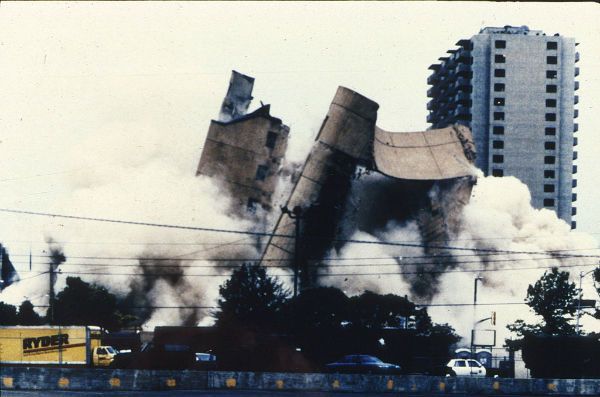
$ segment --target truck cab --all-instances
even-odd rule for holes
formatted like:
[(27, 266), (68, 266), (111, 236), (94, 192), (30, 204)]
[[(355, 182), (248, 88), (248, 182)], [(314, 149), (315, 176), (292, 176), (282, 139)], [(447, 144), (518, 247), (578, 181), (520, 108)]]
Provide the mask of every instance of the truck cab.
[(91, 352), (92, 356), (92, 365), (95, 367), (108, 367), (113, 361), (117, 353), (113, 347), (109, 346), (96, 346), (98, 347), (93, 347)]

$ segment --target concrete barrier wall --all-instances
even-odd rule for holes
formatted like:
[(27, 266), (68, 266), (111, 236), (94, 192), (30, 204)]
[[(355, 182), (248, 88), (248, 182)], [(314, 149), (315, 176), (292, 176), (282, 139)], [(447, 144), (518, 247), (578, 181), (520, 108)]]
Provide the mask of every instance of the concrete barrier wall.
[(369, 392), (380, 392), (442, 394), (462, 393), (484, 395), (534, 394), (541, 395), (585, 395), (596, 396), (600, 395), (600, 379), (591, 380), (541, 379), (452, 378), (421, 376), (402, 376), (330, 374), (230, 372), (123, 370), (95, 369), (7, 367), (3, 366), (0, 370), (0, 389), (41, 390), (165, 390), (173, 389), (190, 390), (215, 389), (286, 390)]

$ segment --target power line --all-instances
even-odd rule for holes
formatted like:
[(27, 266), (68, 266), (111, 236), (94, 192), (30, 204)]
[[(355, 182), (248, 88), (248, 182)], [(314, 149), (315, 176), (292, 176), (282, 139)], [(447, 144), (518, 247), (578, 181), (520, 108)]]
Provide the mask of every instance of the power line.
[[(472, 306), (476, 305), (479, 306), (496, 306), (519, 305), (527, 305), (527, 302), (497, 302), (479, 303), (475, 304), (471, 302), (472, 303), (449, 303), (427, 304), (413, 304), (417, 307), (449, 307)], [(162, 306), (148, 305), (143, 306), (125, 306), (126, 308), (135, 309), (218, 309), (221, 307), (215, 306), (204, 306), (184, 305)], [(50, 307), (47, 305), (32, 305), (35, 307), (45, 308)]]
[[(202, 227), (145, 222), (81, 216), (49, 213), (0, 208), (0, 212), (51, 217), (78, 220), (83, 220), (109, 223), (166, 228), (232, 234), (238, 234), (267, 237), (271, 237), (294, 238), (294, 235), (290, 235), (262, 232), (255, 232), (239, 230)], [(444, 245), (436, 245), (417, 243), (405, 243), (386, 241), (378, 241), (351, 239), (327, 239), (332, 242), (351, 243), (373, 245), (396, 246), (420, 248), (466, 251), (489, 253), (535, 254), (544, 254), (544, 251), (521, 251), (464, 247), (459, 247)], [(323, 237), (312, 236), (302, 236), (306, 240), (326, 239)], [(591, 257), (582, 255), (581, 257)]]
[[(242, 243), (228, 242), (140, 242), (105, 241), (85, 241), (53, 240), (52, 242), (57, 244), (68, 245), (120, 245), (165, 246), (203, 246), (220, 245), (224, 244), (229, 245), (239, 245), (256, 246), (255, 242)], [(514, 240), (514, 237), (481, 237), (477, 238), (451, 239), (453, 241), (475, 241), (498, 240)], [(25, 240), (17, 240), (5, 239), (4, 243), (29, 244), (47, 244), (39, 241)], [(548, 251), (550, 252), (579, 251), (600, 250), (600, 247), (594, 247), (569, 249), (553, 250)], [(541, 236), (535, 237), (531, 236), (524, 238), (519, 238), (526, 241), (530, 240), (547, 239), (556, 239), (556, 236)], [(396, 243), (414, 243), (416, 240), (400, 240)], [(598, 235), (600, 232), (585, 234)]]
[[(247, 258), (243, 257), (235, 258), (188, 257), (180, 256), (79, 256), (68, 256), (68, 259), (103, 260), (125, 260), (148, 261), (200, 261), (223, 262), (237, 262), (241, 261), (252, 262), (260, 262), (261, 258)], [(392, 255), (376, 257), (333, 257), (315, 258), (305, 259), (308, 261), (316, 262), (366, 260), (377, 260), (392, 259), (396, 260), (413, 259), (434, 259), (464, 257), (477, 257), (481, 258), (481, 254), (463, 254), (453, 255), (449, 254), (439, 255), (431, 254), (429, 255), (416, 255), (410, 256), (406, 255)], [(549, 251), (529, 254), (517, 253), (495, 253), (492, 255), (544, 255), (546, 258), (510, 258), (514, 260), (553, 259), (586, 258), (600, 258), (600, 255), (558, 254), (553, 254), (557, 251)], [(294, 259), (268, 259), (262, 259), (265, 262), (288, 262)], [(52, 258), (52, 255), (31, 255), (34, 258)], [(11, 254), (11, 257), (30, 257), (29, 254)], [(496, 259), (487, 259), (485, 255), (481, 261), (486, 262), (492, 262)]]
[(248, 235), (261, 236), (274, 236), (288, 238), (293, 238), (293, 235), (278, 235), (270, 233), (245, 231), (239, 230), (201, 227), (178, 225), (146, 222), (122, 220), (105, 218), (89, 217), (80, 216), (29, 211), (1, 208), (0, 207), (0, 212), (31, 215), (78, 220), (83, 220), (108, 223), (123, 224), (154, 227), (199, 231), (210, 232)]
[[(325, 268), (340, 267), (344, 268), (355, 267), (398, 266), (452, 265), (457, 266), (472, 264), (477, 265), (482, 264), (487, 265), (495, 263), (522, 262), (526, 261), (567, 260), (579, 260), (579, 257), (561, 257), (545, 256), (547, 257), (523, 258), (493, 259), (485, 260), (445, 261), (415, 262), (398, 262), (382, 263), (378, 262), (368, 263), (355, 263), (333, 264), (329, 263), (315, 264), (309, 264), (308, 267), (319, 268)], [(225, 262), (233, 262), (229, 264), (159, 264), (145, 265), (138, 263), (119, 263), (67, 262), (60, 264), (61, 268), (68, 266), (120, 267), (138, 267), (167, 268), (231, 268), (240, 267), (249, 262), (258, 262), (259, 260), (254, 258), (234, 259), (215, 259), (215, 260), (200, 258), (182, 258), (181, 261), (202, 261), (222, 263)], [(145, 259), (151, 261), (163, 262), (168, 261), (179, 261), (179, 259), (165, 258), (159, 258), (155, 259)], [(265, 268), (290, 268), (288, 264), (274, 265), (266, 265)], [(32, 264), (36, 266), (47, 266), (47, 262), (33, 262)], [(13, 262), (13, 264), (28, 265), (30, 262)], [(291, 262), (291, 258), (286, 260), (273, 260), (279, 262)], [(88, 258), (91, 259), (113, 259), (111, 258), (99, 258)], [(372, 258), (361, 258), (361, 260), (366, 259), (374, 259)], [(381, 258), (382, 259), (390, 260), (391, 258)], [(126, 258), (129, 260), (134, 260), (134, 258)]]
[[(535, 270), (550, 269), (555, 267), (560, 268), (570, 268), (595, 266), (598, 264), (578, 264), (576, 265), (546, 266), (530, 267), (503, 268), (489, 269), (469, 269), (447, 270), (428, 270), (409, 272), (382, 272), (360, 273), (322, 273), (313, 275), (316, 277), (343, 277), (366, 276), (404, 275), (442, 274), (461, 273), (478, 273), (491, 272), (512, 271)], [(63, 270), (58, 274), (84, 275), (115, 276), (131, 276), (154, 277), (167, 277), (176, 275), (180, 277), (231, 277), (233, 273), (221, 274), (175, 274), (171, 272), (155, 273), (118, 273), (96, 272), (82, 272), (66, 271)], [(293, 274), (273, 274), (272, 277), (293, 277)]]

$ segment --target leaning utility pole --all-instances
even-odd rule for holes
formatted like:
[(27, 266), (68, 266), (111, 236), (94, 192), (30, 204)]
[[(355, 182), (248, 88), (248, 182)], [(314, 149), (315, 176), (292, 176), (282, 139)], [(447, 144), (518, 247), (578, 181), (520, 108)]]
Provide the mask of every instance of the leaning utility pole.
[(299, 270), (301, 261), (300, 257), (301, 253), (301, 221), (303, 218), (303, 209), (299, 206), (295, 206), (291, 211), (285, 206), (281, 208), (282, 212), (288, 216), (295, 221), (295, 237), (294, 260), (293, 266), (294, 274), (294, 279), (293, 296), (296, 297), (298, 293), (298, 286)]
[(49, 319), (50, 324), (54, 324), (54, 306), (55, 296), (54, 291), (55, 277), (55, 270), (53, 261), (51, 260), (49, 263), (49, 295), (48, 293), (49, 299), (49, 307), (47, 315)]

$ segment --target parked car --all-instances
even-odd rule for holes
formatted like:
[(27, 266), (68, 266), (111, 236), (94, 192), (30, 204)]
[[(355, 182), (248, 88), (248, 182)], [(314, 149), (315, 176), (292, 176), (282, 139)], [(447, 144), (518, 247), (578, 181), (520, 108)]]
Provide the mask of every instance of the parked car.
[(352, 373), (399, 373), (401, 369), (400, 365), (386, 363), (376, 357), (368, 355), (362, 355), (357, 354), (353, 355), (348, 355), (336, 362), (326, 364), (326, 368), (327, 372)]
[(484, 366), (476, 360), (470, 359), (451, 359), (446, 366), (446, 376), (469, 376), (486, 377), (486, 370)]
[(140, 351), (127, 353), (118, 353), (111, 364), (112, 368), (135, 369), (191, 369), (195, 368), (197, 361), (196, 355), (188, 345), (172, 344), (156, 345), (151, 342), (144, 345)]

